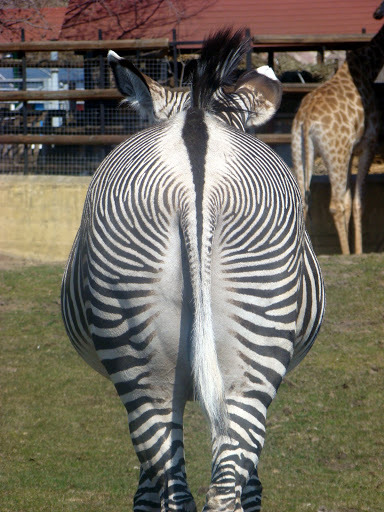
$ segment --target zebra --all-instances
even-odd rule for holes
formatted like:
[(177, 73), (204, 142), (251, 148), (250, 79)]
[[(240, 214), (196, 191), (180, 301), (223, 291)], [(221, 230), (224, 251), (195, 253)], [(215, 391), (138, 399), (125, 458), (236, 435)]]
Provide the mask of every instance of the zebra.
[(212, 438), (212, 473), (204, 511), (260, 510), (262, 487), (256, 470), (265, 437), (266, 413), (286, 372), (294, 368), (310, 349), (319, 330), (326, 302), (321, 271), (305, 228), (299, 189), (288, 167), (266, 144), (246, 132), (246, 127), (263, 123), (274, 114), (281, 100), (281, 85), (269, 68), (249, 71), (236, 80), (233, 75), (250, 44), (240, 33), (222, 29), (205, 41), (193, 75), (190, 91), (175, 93), (170, 106), (167, 91), (134, 68), (130, 62), (111, 51), (108, 58), (118, 87), (130, 105), (158, 122), (128, 139), (108, 154), (94, 175), (87, 194), (81, 222), (63, 277), (61, 300), (63, 320), (71, 342), (88, 364), (112, 381), (126, 409), (132, 442), (140, 463), (140, 478), (133, 505), (135, 512), (161, 510), (193, 511), (197, 508), (187, 482), (183, 442), (183, 413), (187, 400), (198, 399), (208, 419)]

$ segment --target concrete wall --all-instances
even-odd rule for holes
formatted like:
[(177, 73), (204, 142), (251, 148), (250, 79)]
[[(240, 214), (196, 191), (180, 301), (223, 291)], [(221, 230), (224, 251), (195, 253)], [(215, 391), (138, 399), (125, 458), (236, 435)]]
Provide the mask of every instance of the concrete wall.
[[(7, 255), (33, 259), (45, 262), (61, 262), (67, 259), (71, 246), (80, 223), (83, 205), (90, 177), (42, 176), (12, 176), (0, 175), (0, 252)], [(326, 177), (315, 177), (312, 184), (312, 193), (311, 214), (308, 225), (314, 247), (318, 254), (340, 253), (337, 235), (328, 208), (330, 196), (330, 187)], [(384, 176), (373, 176), (367, 180), (365, 198), (365, 210), (363, 220), (363, 243), (365, 252), (384, 251)]]
[(45, 262), (66, 261), (80, 222), (83, 205), (87, 189), (90, 182), (90, 177), (44, 176), (14, 176), (0, 175), (0, 249), (1, 253), (12, 256), (34, 259)]

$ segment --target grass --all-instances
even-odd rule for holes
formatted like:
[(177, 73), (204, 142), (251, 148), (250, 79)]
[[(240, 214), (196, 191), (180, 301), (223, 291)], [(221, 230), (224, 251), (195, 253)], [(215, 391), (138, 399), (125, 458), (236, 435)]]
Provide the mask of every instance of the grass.
[[(106, 512), (130, 510), (138, 476), (138, 464), (130, 442), (125, 412), (111, 384), (86, 366), (69, 344), (60, 318), (59, 297), (62, 269), (58, 266), (36, 266), (0, 271), (0, 384), (1, 388), (0, 441), (0, 512), (52, 512), (69, 511)], [(384, 508), (384, 439), (383, 435), (384, 341), (384, 254), (359, 257), (320, 257), (326, 281), (328, 303), (326, 317), (320, 334), (310, 354), (282, 385), (269, 413), (266, 443), (260, 463), (260, 476), (264, 486), (263, 511), (268, 512), (366, 512), (381, 512)], [(210, 472), (210, 451), (208, 431), (197, 404), (189, 404), (186, 413), (186, 451), (189, 480), (199, 508), (203, 505)]]

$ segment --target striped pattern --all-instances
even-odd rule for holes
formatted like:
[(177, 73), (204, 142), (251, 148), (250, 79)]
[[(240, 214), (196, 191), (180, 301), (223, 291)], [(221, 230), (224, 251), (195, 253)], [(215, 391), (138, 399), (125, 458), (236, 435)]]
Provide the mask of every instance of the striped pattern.
[(324, 293), (320, 270), (304, 228), (299, 190), (289, 170), (273, 151), (260, 141), (224, 123), (218, 116), (195, 107), (179, 113), (170, 120), (137, 134), (115, 149), (102, 163), (92, 181), (86, 199), (82, 221), (63, 280), (62, 307), (64, 322), (71, 341), (82, 357), (97, 370), (110, 378), (127, 410), (131, 437), (141, 465), (140, 481), (134, 504), (135, 511), (160, 510), (195, 510), (194, 501), (187, 484), (183, 445), (183, 413), (186, 401), (197, 395), (211, 423), (213, 450), (212, 478), (204, 511), (259, 510), (261, 505), (261, 485), (257, 475), (257, 464), (264, 441), (266, 412), (287, 370), (295, 366), (311, 346), (320, 325), (324, 307)]
[[(190, 105), (190, 90), (173, 90), (160, 87), (156, 88), (158, 96), (154, 102), (155, 109), (154, 110), (154, 121), (161, 121), (172, 118), (176, 114), (183, 110), (187, 109)], [(152, 89), (152, 97), (154, 93), (154, 89)], [(160, 107), (156, 108), (157, 104)]]

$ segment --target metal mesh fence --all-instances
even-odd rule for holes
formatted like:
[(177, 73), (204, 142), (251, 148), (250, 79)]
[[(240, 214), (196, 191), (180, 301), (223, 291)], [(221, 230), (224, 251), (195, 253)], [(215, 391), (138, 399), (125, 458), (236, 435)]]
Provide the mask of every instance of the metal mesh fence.
[[(105, 51), (66, 51), (46, 51), (5, 54), (0, 59), (0, 173), (17, 174), (55, 174), (86, 175), (93, 174), (101, 161), (116, 144), (148, 125), (137, 113), (129, 109), (121, 100), (107, 96), (97, 98), (92, 92), (108, 89), (114, 92), (116, 88), (110, 67), (107, 63)], [(189, 79), (190, 63), (198, 54), (173, 53), (172, 60), (166, 49), (144, 52), (139, 50), (118, 53), (127, 57), (144, 73), (163, 85), (186, 85)], [(261, 129), (277, 133), (286, 133), (290, 132), (291, 113), (287, 119), (274, 120)], [(28, 90), (27, 102), (20, 99), (13, 101), (1, 101), (1, 92), (21, 91)], [(266, 63), (266, 57), (253, 53), (242, 65), (256, 67)], [(290, 159), (290, 147), (288, 143), (279, 143), (275, 148), (286, 159)], [(46, 95), (54, 91), (72, 94), (60, 94), (70, 99), (55, 99)], [(36, 94), (40, 91), (47, 94)]]
[[(111, 71), (106, 61), (106, 45), (95, 48), (94, 42), (81, 42), (81, 48), (68, 50), (68, 45), (64, 48), (50, 41), (43, 52), (20, 46), (16, 51), (0, 54), (0, 173), (15, 174), (55, 174), (88, 175), (93, 173), (106, 154), (119, 142), (147, 126), (137, 113), (120, 104)], [(126, 48), (118, 53), (129, 58), (140, 70), (162, 84), (170, 86), (187, 84), (190, 68), (189, 63), (197, 54), (180, 53), (176, 41), (171, 44), (165, 42), (155, 47), (129, 44), (121, 46), (119, 41), (118, 48)], [(252, 132), (269, 143), (290, 166), (291, 162), (290, 138), (291, 122), (305, 92), (309, 92), (308, 84), (300, 84), (299, 88), (284, 95), (284, 101), (277, 115), (267, 124)], [(248, 69), (266, 64), (268, 55), (255, 51), (249, 53), (244, 63)], [(289, 59), (283, 59), (277, 54), (278, 67), (282, 73), (291, 66)], [(376, 98), (384, 112), (383, 93), (383, 83), (381, 88), (376, 90)], [(92, 93), (106, 89), (110, 90), (107, 94), (99, 95)], [(382, 131), (379, 137), (382, 145), (383, 135)], [(59, 51), (51, 50), (59, 47)]]
[[(34, 136), (33, 143), (20, 144), (15, 140), (0, 144), (0, 173), (67, 174), (87, 175), (93, 173), (102, 159), (112, 148), (114, 144), (85, 144), (79, 144), (78, 136), (102, 136), (119, 135), (122, 139), (143, 128), (147, 125), (136, 112), (132, 111), (115, 99), (83, 99), (79, 100), (35, 99), (24, 101), (1, 101), (1, 91), (16, 91), (24, 89), (31, 91), (91, 91), (97, 89), (115, 88), (113, 77), (104, 55), (90, 55), (86, 53), (78, 55), (74, 52), (41, 52), (27, 54), (24, 61), (15, 54), (4, 55), (0, 61), (0, 136), (24, 136), (24, 141), (30, 136)], [(164, 85), (168, 83), (171, 68), (167, 57), (148, 58), (137, 55), (128, 57), (140, 70)], [(53, 143), (39, 142), (39, 136), (68, 136), (64, 144), (55, 138)]]

